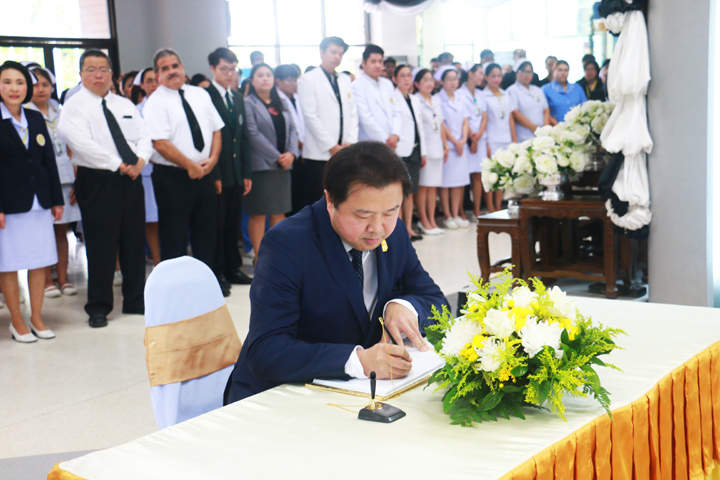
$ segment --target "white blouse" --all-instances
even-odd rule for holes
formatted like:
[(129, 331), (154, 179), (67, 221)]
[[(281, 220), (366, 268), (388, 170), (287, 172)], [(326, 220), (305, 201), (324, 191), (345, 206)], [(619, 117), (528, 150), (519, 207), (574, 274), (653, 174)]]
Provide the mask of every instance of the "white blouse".
[(432, 97), (429, 103), (422, 95), (418, 93), (413, 95), (418, 98), (421, 106), (420, 113), (421, 121), (425, 139), (426, 149), (426, 156), (430, 159), (444, 158), (444, 149), (441, 136), (441, 129), (444, 119), (440, 102), (436, 97)]
[(45, 115), (33, 102), (29, 102), (26, 106), (27, 108), (38, 111), (43, 115), (48, 131), (52, 138), (58, 171), (61, 184), (65, 185), (74, 183), (75, 179), (74, 169), (71, 163), (67, 148), (67, 144), (64, 138), (60, 133), (58, 129), (58, 122), (61, 110), (59, 103), (53, 99), (48, 100), (48, 115)]

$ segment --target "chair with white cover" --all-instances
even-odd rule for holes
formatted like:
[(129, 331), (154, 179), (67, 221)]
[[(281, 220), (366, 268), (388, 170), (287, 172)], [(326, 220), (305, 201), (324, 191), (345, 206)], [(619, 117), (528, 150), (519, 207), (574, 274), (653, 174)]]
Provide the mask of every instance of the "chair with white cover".
[(145, 336), (146, 358), (151, 386), (152, 401), (157, 423), (161, 429), (213, 410), (222, 406), (225, 386), (240, 352), (241, 344), (229, 313), (220, 287), (214, 274), (206, 264), (191, 257), (185, 256), (162, 262), (153, 270), (147, 281), (144, 294), (146, 330)]

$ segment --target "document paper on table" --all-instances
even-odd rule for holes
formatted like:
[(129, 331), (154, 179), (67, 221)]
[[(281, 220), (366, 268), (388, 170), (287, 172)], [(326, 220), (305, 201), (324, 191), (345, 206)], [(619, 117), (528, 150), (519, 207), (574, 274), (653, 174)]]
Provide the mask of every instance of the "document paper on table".
[[(406, 348), (413, 360), (411, 373), (407, 377), (381, 380), (376, 380), (376, 399), (383, 400), (394, 396), (407, 387), (425, 379), (433, 373), (444, 366), (445, 362), (432, 348), (426, 352), (421, 352), (414, 348)], [(353, 378), (349, 380), (332, 380), (314, 379), (310, 386), (318, 386), (353, 394), (370, 397), (370, 380)]]

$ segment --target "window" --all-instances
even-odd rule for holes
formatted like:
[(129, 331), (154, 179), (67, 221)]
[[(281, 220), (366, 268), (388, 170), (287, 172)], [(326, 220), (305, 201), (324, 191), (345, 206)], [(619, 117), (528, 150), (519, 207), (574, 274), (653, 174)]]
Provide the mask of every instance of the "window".
[(6, 12), (0, 18), (0, 64), (6, 60), (25, 61), (34, 61), (52, 71), (57, 79), (57, 94), (76, 85), (79, 81), (79, 58), (84, 50), (93, 48), (105, 51), (111, 59), (116, 73), (120, 72), (117, 43), (115, 32), (113, 0), (38, 0), (30, 1), (0, 0), (0, 11)]
[(346, 53), (339, 69), (354, 71), (362, 54), (362, 48), (366, 43), (365, 22), (357, 20), (365, 17), (362, 0), (229, 0), (231, 21), (230, 49), (238, 55), (240, 65), (245, 76), (249, 71), (250, 63), (249, 54), (257, 49), (265, 54), (265, 62), (273, 66), (291, 63), (297, 64), (303, 71), (307, 66), (320, 64), (318, 46), (325, 36), (340, 36), (351, 46)]

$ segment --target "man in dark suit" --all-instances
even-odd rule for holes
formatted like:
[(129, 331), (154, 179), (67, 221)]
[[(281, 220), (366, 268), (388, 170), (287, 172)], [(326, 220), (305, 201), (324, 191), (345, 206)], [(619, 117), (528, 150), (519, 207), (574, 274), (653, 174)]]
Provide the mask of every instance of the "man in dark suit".
[[(410, 189), (410, 179), (403, 162), (383, 143), (361, 142), (342, 149), (329, 160), (324, 172), (325, 197), (280, 223), (266, 234), (259, 250), (253, 285), (250, 290), (251, 312), (249, 333), (225, 392), (225, 403), (231, 403), (287, 382), (305, 382), (317, 377), (336, 378), (364, 378), (374, 371), (381, 378), (400, 377), (407, 375), (412, 367), (412, 360), (403, 345), (402, 333), (422, 350), (428, 349), (420, 333), (430, 324), (431, 306), (442, 308), (447, 302), (441, 291), (422, 267), (407, 235), (392, 234), (397, 226), (402, 233), (406, 229), (398, 219), (400, 205)], [(388, 332), (397, 345), (381, 344), (382, 328), (379, 317), (383, 317)]]
[(220, 46), (207, 57), (214, 77), (210, 86), (206, 89), (225, 124), (221, 131), (222, 139), (222, 147), (218, 163), (213, 171), (218, 195), (218, 224), (215, 268), (215, 272), (221, 283), (227, 282), (223, 292), (229, 290), (229, 284), (250, 284), (253, 280), (240, 270), (242, 263), (242, 257), (238, 247), (238, 239), (240, 231), (242, 197), (251, 191), (252, 184), (251, 177), (252, 169), (248, 128), (245, 119), (245, 108), (242, 95), (232, 90), (233, 72), (237, 70), (238, 59), (232, 51)]

